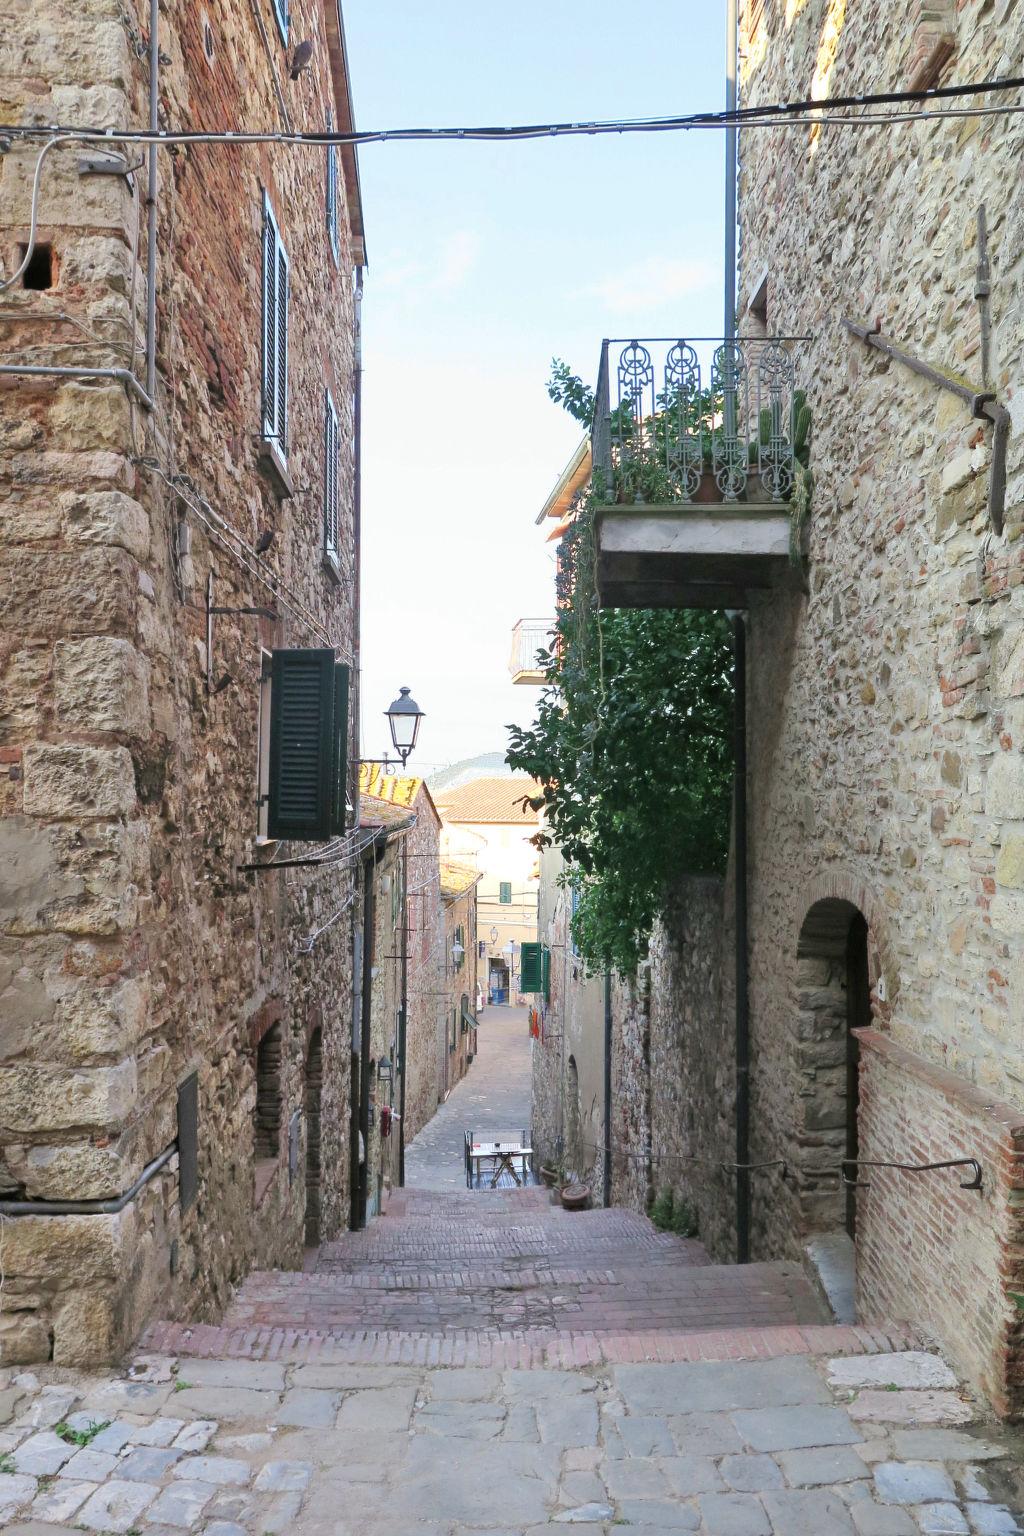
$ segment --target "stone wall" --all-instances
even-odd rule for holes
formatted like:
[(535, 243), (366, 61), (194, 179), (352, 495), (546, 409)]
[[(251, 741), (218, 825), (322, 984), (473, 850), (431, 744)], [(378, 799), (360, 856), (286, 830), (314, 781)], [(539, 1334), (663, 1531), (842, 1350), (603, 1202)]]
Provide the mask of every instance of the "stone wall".
[[(371, 967), (371, 1001), (369, 1027), (369, 1074), (367, 1085), (370, 1107), (369, 1135), (366, 1141), (367, 1217), (371, 1217), (385, 1208), (389, 1191), (399, 1183), (399, 1135), (397, 1125), (385, 1136), (381, 1112), (384, 1107), (397, 1110), (401, 1091), (397, 1074), (399, 1060), (399, 1025), (402, 991), (401, 953), (403, 846), (407, 834), (391, 837), (377, 856), (373, 869), (373, 937), (365, 960)], [(391, 1085), (381, 1079), (377, 1065), (385, 1057), (392, 1067)]]
[(408, 837), (408, 983), (407, 1072), (404, 1132), (406, 1146), (434, 1114), (443, 1095), (446, 997), (444, 953), (444, 916), (439, 881), (439, 845), (441, 824), (428, 790), (421, 781), (414, 802), (418, 822)]
[[(160, 152), (157, 409), (151, 416), (121, 385), (6, 379), (0, 389), (0, 561), (6, 601), (0, 623), (0, 996), (0, 1197), (74, 1201), (119, 1196), (175, 1137), (177, 1085), (199, 1073), (199, 1197), (181, 1211), (174, 1159), (119, 1216), (19, 1217), (6, 1225), (0, 1361), (52, 1357), (67, 1363), (110, 1357), (154, 1311), (211, 1318), (250, 1265), (301, 1261), (305, 1180), (289, 1177), (288, 1128), (297, 1113), (301, 1168), (305, 1060), (313, 1031), (323, 1031), (321, 1226), (328, 1237), (347, 1219), (351, 930), (348, 916), (330, 923), (352, 893), (347, 865), (255, 875), (239, 867), (271, 857), (257, 842), (257, 769), (262, 647), (320, 645), (328, 632), (343, 659), (353, 659), (352, 268), (356, 253), (342, 179), (338, 264), (326, 241), (323, 151), (196, 146)], [(50, 247), (50, 288), (14, 287), (0, 297), (6, 363), (140, 367), (146, 299), (144, 175), (81, 177), (75, 145), (54, 149), (41, 175), (40, 238)], [(295, 0), (291, 37), (314, 39), (314, 66), (293, 85), (269, 9), (258, 27), (244, 0), (169, 0), (161, 9), (161, 123), (230, 128), (258, 123), (316, 129), (343, 116), (336, 15), (318, 0)], [(145, 8), (112, 0), (45, 0), (10, 17), (0, 87), (8, 116), (25, 121), (146, 121)], [(263, 189), (269, 192), (291, 260), (288, 471), (298, 494), (286, 499), (258, 463)], [(254, 1128), (256, 1046), (268, 1019), (281, 1026), (281, 1135), (276, 1159), (257, 1181)], [(14, 271), (26, 233), (36, 148), (19, 143), (0, 161), (0, 244), (6, 273)], [(323, 565), (324, 379), (334, 390), (343, 440), (340, 583)], [(208, 576), (220, 607), (274, 606), (279, 618), (217, 617), (208, 658), (205, 608)], [(273, 596), (256, 571), (285, 580), (295, 597)], [(252, 552), (263, 530), (275, 536), (262, 556)]]
[[(460, 895), (442, 896), (444, 928), (444, 950), (446, 993), (445, 1003), (446, 1029), (448, 1036), (448, 1085), (449, 1091), (464, 1077), (469, 1067), (475, 1047), (475, 1034), (464, 1021), (462, 1008), (475, 1017), (478, 978), (477, 941), (477, 888), (475, 882)], [(452, 947), (460, 929), (465, 955), (457, 967), (452, 958)]]
[[(793, 1158), (799, 1177), (754, 1188), (754, 1256), (795, 1254), (806, 1232), (835, 1228), (841, 1218), (834, 1193), (845, 1117), (836, 1021), (848, 974), (811, 975), (824, 957), (800, 954), (808, 917), (819, 904), (836, 904), (867, 922), (866, 961), (874, 1026), (911, 1054), (864, 1066), (860, 1156), (963, 1150), (992, 1155), (974, 1117), (949, 1120), (949, 1094), (924, 1072), (904, 1084), (912, 1058), (957, 1078), (960, 1092), (1024, 1107), (1022, 857), (1024, 842), (1024, 587), (1024, 416), (1019, 382), (1024, 354), (1024, 202), (1018, 170), (1024, 138), (1016, 118), (965, 118), (888, 128), (801, 127), (742, 135), (740, 181), (741, 309), (767, 281), (767, 331), (811, 338), (794, 346), (798, 376), (814, 415), (806, 596), (752, 598), (749, 624), (752, 1096), (752, 1158)], [(1008, 74), (1024, 40), (1024, 14), (1017, 5), (843, 5), (841, 0), (765, 5), (757, 36), (745, 39), (742, 105)], [(999, 1322), (965, 1349), (947, 1292), (948, 1180), (923, 1175), (913, 1185), (921, 1258), (906, 1269), (904, 1212), (880, 1199), (857, 1246), (864, 1306), (903, 1306), (935, 1325), (973, 1379), (998, 1395), (1018, 1343)], [(986, 512), (993, 432), (954, 396), (866, 347), (842, 327), (845, 316), (874, 324), (913, 354), (996, 395), (1012, 411), (1004, 534), (995, 533)], [(985, 204), (992, 282), (990, 378), (984, 381), (976, 290), (978, 205)], [(964, 1305), (998, 1287), (999, 1267), (1013, 1260), (972, 1224), (965, 1233), (975, 1267)], [(742, 324), (763, 330), (764, 315), (747, 314)]]

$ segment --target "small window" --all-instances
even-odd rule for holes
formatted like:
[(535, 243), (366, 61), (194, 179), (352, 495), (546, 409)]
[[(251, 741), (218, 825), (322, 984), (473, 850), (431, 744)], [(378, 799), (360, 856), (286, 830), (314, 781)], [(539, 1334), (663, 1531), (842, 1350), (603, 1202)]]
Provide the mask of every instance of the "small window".
[(340, 439), (338, 415), (329, 389), (325, 389), (325, 406), (324, 439), (325, 448), (323, 514), (324, 530), (324, 551), (329, 561), (336, 565), (339, 560), (339, 477)]
[(754, 41), (761, 27), (765, 9), (765, 0), (747, 0), (746, 11), (746, 33), (748, 41)]
[(287, 45), (289, 29), (289, 7), (288, 0), (271, 0), (279, 32), (283, 43)]
[[(339, 264), (340, 250), (338, 208), (338, 149), (336, 145), (330, 145), (327, 150), (326, 163), (326, 223), (330, 247), (335, 263)], [(334, 132), (332, 115), (328, 111), (326, 124), (328, 133)]]
[(262, 369), (262, 434), (264, 439), (274, 445), (284, 460), (287, 455), (289, 262), (269, 200), (265, 194), (264, 200), (263, 257), (263, 346)]
[(512, 887), (511, 882), (503, 881), (499, 883), (499, 904), (511, 904), (512, 898)]
[(281, 1096), (282, 1042), (280, 1023), (275, 1023), (264, 1035), (257, 1047), (256, 1068), (256, 1105), (254, 1130), (256, 1161), (275, 1160), (279, 1157), (282, 1101)]
[[(55, 285), (55, 269), (53, 249), (49, 243), (36, 242), (22, 276), (22, 285), (26, 290), (37, 291), (51, 290)], [(21, 246), (21, 259), (23, 262), (28, 252), (28, 246)]]
[(261, 841), (268, 841), (268, 818), (270, 775), (271, 701), (272, 658), (269, 652), (261, 651), (260, 695), (259, 701), (257, 765), (257, 838)]
[(401, 884), (397, 866), (392, 876), (391, 903), (391, 917), (393, 930), (397, 930), (398, 926), (401, 903)]

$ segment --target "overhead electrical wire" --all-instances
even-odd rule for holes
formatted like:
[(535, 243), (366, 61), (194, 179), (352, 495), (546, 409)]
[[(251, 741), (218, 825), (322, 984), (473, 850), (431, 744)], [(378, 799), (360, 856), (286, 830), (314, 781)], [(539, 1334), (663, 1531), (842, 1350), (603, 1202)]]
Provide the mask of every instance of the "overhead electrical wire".
[[(880, 113), (863, 109), (916, 106), (1024, 88), (1024, 76), (946, 85), (928, 89), (848, 94), (821, 100), (806, 97), (792, 102), (767, 103), (727, 111), (699, 112), (680, 115), (462, 127), (416, 127), (344, 132), (159, 130), (102, 128), (72, 124), (14, 125), (0, 123), (0, 134), (10, 140), (55, 136), (87, 142), (182, 145), (219, 143), (357, 146), (384, 142), (509, 142), (556, 137), (668, 132), (758, 126), (825, 125), (831, 120), (850, 126), (897, 124), (945, 117), (1006, 115), (1024, 112), (1024, 103), (1003, 103), (987, 106), (933, 110), (928, 105), (917, 111)], [(857, 109), (859, 115), (837, 117), (850, 109)]]

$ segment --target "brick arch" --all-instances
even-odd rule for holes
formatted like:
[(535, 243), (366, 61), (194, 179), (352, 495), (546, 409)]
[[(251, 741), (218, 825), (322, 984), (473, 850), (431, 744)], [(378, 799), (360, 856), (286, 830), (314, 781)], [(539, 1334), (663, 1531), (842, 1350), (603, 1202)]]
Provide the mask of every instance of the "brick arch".
[[(860, 911), (868, 925), (868, 958), (874, 1022), (882, 1028), (887, 1027), (899, 990), (899, 972), (891, 939), (887, 915), (875, 892), (847, 871), (838, 870), (826, 872), (810, 882), (794, 915), (794, 929), (790, 949), (791, 956), (799, 953), (800, 939), (808, 915), (817, 904), (830, 901), (843, 902)], [(884, 976), (884, 997), (878, 997), (878, 980)]]

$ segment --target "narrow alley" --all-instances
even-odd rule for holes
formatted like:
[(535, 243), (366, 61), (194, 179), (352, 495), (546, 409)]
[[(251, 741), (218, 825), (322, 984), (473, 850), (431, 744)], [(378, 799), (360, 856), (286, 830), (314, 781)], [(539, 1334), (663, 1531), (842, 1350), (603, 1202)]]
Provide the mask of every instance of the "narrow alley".
[(544, 1188), (466, 1190), (462, 1131), (526, 1121), (530, 1045), (523, 1010), (493, 1009), (480, 1026), (478, 1061), (408, 1152), (409, 1187), (392, 1195), (386, 1214), (320, 1249), (302, 1271), (253, 1273), (219, 1326), (156, 1324), (122, 1378), (40, 1367), (0, 1378), (0, 1518), (7, 1536), (53, 1536), (74, 1531), (170, 1536), (189, 1530), (208, 1536), (362, 1536), (534, 1536), (569, 1525), (582, 1536), (605, 1536), (621, 1527), (712, 1536), (913, 1536), (917, 1533), (1017, 1532), (1012, 1433), (989, 1425), (944, 1362), (903, 1327), (835, 1327), (797, 1265), (713, 1266), (699, 1242), (657, 1232), (644, 1217), (617, 1208), (566, 1213)]

